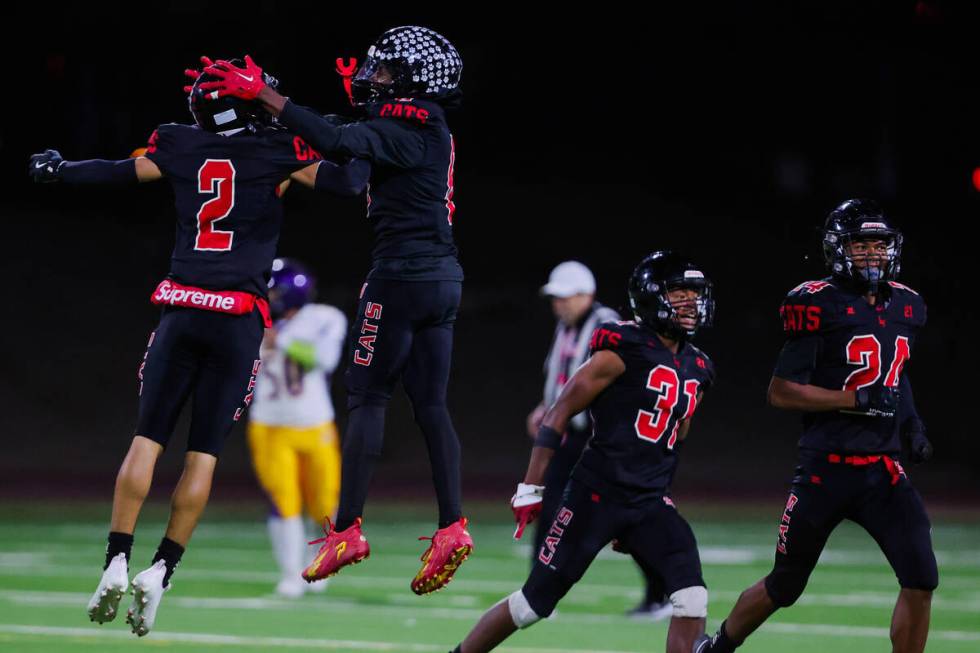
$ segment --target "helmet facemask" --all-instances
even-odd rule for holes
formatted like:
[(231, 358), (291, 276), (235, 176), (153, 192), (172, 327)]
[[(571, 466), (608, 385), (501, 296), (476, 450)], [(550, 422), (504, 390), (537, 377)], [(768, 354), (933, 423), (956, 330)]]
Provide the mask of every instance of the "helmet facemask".
[[(692, 338), (700, 328), (712, 326), (715, 307), (712, 284), (701, 272), (694, 270), (684, 270), (685, 277), (667, 280), (664, 282), (648, 281), (643, 292), (630, 294), (630, 303), (637, 321), (652, 328), (666, 336), (678, 340)], [(684, 290), (692, 290), (697, 294), (690, 298), (670, 298), (671, 293)]]
[(900, 272), (903, 237), (899, 231), (883, 225), (839, 233), (826, 231), (824, 237), (824, 251), (826, 262), (835, 276), (844, 278), (873, 294), (877, 294), (880, 283), (896, 280)]

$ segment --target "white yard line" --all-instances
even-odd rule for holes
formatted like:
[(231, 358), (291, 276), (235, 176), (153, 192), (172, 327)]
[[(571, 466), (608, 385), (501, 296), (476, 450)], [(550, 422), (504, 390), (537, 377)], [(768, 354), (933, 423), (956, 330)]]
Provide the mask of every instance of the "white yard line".
[[(404, 651), (426, 653), (432, 651), (443, 653), (454, 644), (433, 645), (396, 642), (281, 637), (243, 636), (203, 633), (154, 631), (146, 638), (151, 642), (158, 645), (168, 641), (214, 645), (262, 647), (266, 648), (288, 646), (292, 647), (333, 650)], [(125, 631), (76, 628), (33, 626), (10, 624), (0, 624), (0, 633), (64, 637), (89, 637), (95, 639), (135, 639), (134, 635)], [(557, 653), (570, 651), (596, 653), (633, 653), (628, 651), (563, 648), (538, 648), (505, 646), (500, 650), (515, 653)]]
[[(282, 646), (333, 650), (344, 649), (374, 651), (410, 651), (424, 653), (431, 651), (444, 651), (453, 644), (436, 645), (396, 642), (307, 638), (228, 635), (224, 634), (154, 631), (149, 640), (159, 645), (167, 641), (231, 646), (277, 647)], [(884, 628), (818, 624), (774, 623), (763, 626), (762, 631), (777, 634), (814, 635), (834, 637), (869, 638), (887, 640), (889, 635), (888, 629)], [(86, 637), (96, 639), (120, 639), (133, 638), (132, 634), (122, 630), (36, 626), (13, 624), (0, 624), (0, 633), (40, 636), (67, 637)], [(980, 632), (935, 630), (930, 633), (930, 640), (968, 642), (980, 642)], [(539, 648), (506, 646), (500, 650), (516, 653), (551, 653), (588, 650), (592, 653), (631, 653), (626, 651), (562, 648)]]
[[(331, 597), (327, 599), (300, 601), (266, 597), (230, 597), (222, 598), (175, 596), (168, 595), (167, 603), (177, 608), (199, 610), (206, 609), (213, 610), (306, 612), (321, 613), (327, 609), (334, 612), (362, 613), (369, 609), (372, 615), (402, 618), (422, 618), (473, 621), (483, 615), (484, 609), (459, 605), (443, 607), (412, 603), (366, 606), (362, 602)], [(84, 605), (90, 596), (84, 593), (44, 591), (0, 590), (0, 600), (21, 605), (72, 607)], [(883, 607), (890, 610), (896, 597), (865, 593), (860, 595), (805, 595), (799, 600), (802, 604), (848, 607)], [(633, 622), (623, 615), (603, 613), (564, 612), (559, 608), (553, 617), (554, 621), (596, 624), (624, 624)], [(976, 613), (980, 612), (980, 603), (964, 605), (956, 601), (940, 601), (938, 596), (933, 603), (937, 610)], [(712, 592), (710, 598), (730, 603), (737, 598), (738, 592)], [(781, 624), (775, 623), (765, 627), (780, 628)], [(972, 634), (980, 637), (980, 629)], [(467, 596), (467, 602), (476, 599)]]

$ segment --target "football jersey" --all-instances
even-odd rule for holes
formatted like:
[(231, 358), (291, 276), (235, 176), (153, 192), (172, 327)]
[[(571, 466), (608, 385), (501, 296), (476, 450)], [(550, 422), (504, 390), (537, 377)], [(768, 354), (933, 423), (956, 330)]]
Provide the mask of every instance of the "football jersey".
[(372, 168), (368, 192), (368, 216), (374, 231), (373, 266), (368, 278), (412, 280), (462, 280), (462, 270), (458, 262), (452, 231), (455, 208), (453, 200), (455, 152), (454, 142), (447, 124), (444, 110), (437, 103), (419, 99), (400, 99), (369, 104), (365, 108), (368, 118), (344, 124), (327, 121), (308, 108), (287, 102), (279, 118), (282, 124), (302, 135), (324, 154), (335, 153), (370, 161)]
[[(347, 329), (347, 321), (342, 312), (331, 306), (316, 304), (307, 304), (288, 320), (280, 320), (275, 324), (276, 334), (274, 347), (267, 347), (264, 342), (261, 352), (262, 363), (256, 383), (255, 395), (250, 410), (250, 419), (268, 425), (303, 427), (313, 426), (334, 420), (335, 415), (330, 396), (329, 376), (335, 369), (339, 361)], [(313, 344), (316, 354), (316, 366), (306, 371), (297, 363), (286, 356), (285, 351), (296, 339)]]
[(150, 139), (145, 156), (156, 164), (173, 186), (177, 216), (177, 229), (169, 276), (178, 283), (212, 290), (240, 290), (264, 297), (280, 232), (283, 210), (277, 187), (292, 173), (323, 158), (297, 136), (278, 129), (267, 129), (254, 134), (244, 131), (231, 136), (222, 136), (190, 125), (166, 124), (158, 127)]
[(625, 364), (625, 371), (591, 403), (589, 410), (593, 423), (593, 433), (573, 473), (574, 477), (600, 492), (612, 493), (621, 500), (642, 500), (667, 493), (676, 464), (681, 422), (692, 417), (697, 407), (699, 395), (711, 386), (714, 380), (714, 365), (706, 355), (690, 343), (683, 343), (676, 355), (664, 345), (655, 332), (634, 322), (607, 322), (595, 330), (590, 347), (592, 353), (607, 350), (617, 354)]
[[(876, 305), (869, 304), (858, 290), (849, 288), (833, 278), (802, 283), (789, 292), (780, 309), (787, 340), (777, 360), (774, 376), (798, 383), (809, 384), (832, 390), (854, 390), (874, 386), (898, 386), (905, 364), (910, 358), (916, 336), (926, 320), (926, 305), (918, 293), (900, 283), (889, 281)], [(897, 454), (900, 450), (899, 430), (900, 418), (871, 417), (846, 411), (803, 412), (803, 435), (799, 442), (801, 448), (841, 453)]]

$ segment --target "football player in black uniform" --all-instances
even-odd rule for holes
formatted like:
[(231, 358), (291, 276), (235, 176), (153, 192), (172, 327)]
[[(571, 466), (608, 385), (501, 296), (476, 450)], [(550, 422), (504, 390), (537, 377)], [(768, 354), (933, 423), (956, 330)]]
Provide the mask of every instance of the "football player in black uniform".
[(244, 69), (221, 61), (206, 69), (222, 79), (205, 85), (217, 98), (229, 95), (261, 102), (278, 120), (323, 152), (362, 158), (371, 163), (368, 214), (375, 232), (374, 262), (363, 287), (356, 317), (352, 322), (352, 349), (346, 374), (349, 420), (344, 442), (341, 497), (336, 524), (326, 524), (322, 547), (303, 575), (310, 582), (336, 574), (343, 567), (368, 558), (370, 550), (360, 525), (372, 472), (381, 452), (385, 410), (395, 384), (401, 379), (412, 404), (416, 421), (426, 439), (439, 509), (439, 524), (410, 588), (421, 595), (444, 587), (473, 548), (462, 514), (460, 492), (460, 447), (446, 404), (453, 334), (463, 276), (452, 237), (455, 149), (446, 121), (445, 106), (457, 103), (462, 62), (451, 42), (425, 27), (407, 26), (387, 30), (370, 49), (352, 84), (352, 100), (364, 108), (366, 119), (341, 125), (285, 98), (262, 81), (262, 70), (247, 56)]
[(699, 328), (710, 324), (714, 305), (711, 284), (700, 269), (671, 252), (657, 252), (644, 259), (632, 274), (628, 290), (636, 322), (607, 322), (596, 329), (591, 340), (591, 357), (574, 373), (544, 417), (524, 480), (511, 501), (518, 524), (516, 538), (540, 512), (545, 472), (571, 416), (589, 408), (594, 420), (594, 431), (575, 469), (525, 585), (487, 611), (453, 653), (478, 653), (492, 649), (514, 632), (550, 615), (558, 602), (582, 576), (600, 550), (614, 540), (662, 577), (674, 609), (667, 640), (668, 653), (689, 653), (696, 637), (703, 635), (707, 606), (707, 595), (694, 534), (669, 497), (669, 485), (677, 460), (677, 448), (689, 432), (692, 417), (706, 389), (714, 382), (714, 368), (709, 358), (689, 341)]
[(133, 578), (134, 603), (126, 618), (135, 633), (143, 637), (153, 626), (159, 603), (206, 504), (217, 459), (228, 433), (251, 401), (259, 365), (259, 347), (265, 327), (270, 326), (267, 287), (282, 220), (281, 194), (291, 178), (307, 185), (358, 192), (366, 182), (369, 166), (361, 161), (342, 166), (320, 165), (321, 156), (300, 138), (273, 124), (258, 106), (233, 98), (205, 103), (200, 85), (211, 78), (202, 74), (188, 97), (196, 125), (164, 124), (152, 133), (144, 156), (118, 161), (65, 161), (55, 149), (31, 157), (29, 171), (36, 181), (81, 184), (124, 184), (169, 179), (176, 197), (177, 229), (169, 273), (152, 294), (151, 302), (162, 306), (162, 317), (151, 337), (139, 368), (139, 405), (137, 423), (131, 446), (117, 476), (103, 577), (87, 608), (91, 620), (101, 623), (114, 619), (122, 595), (128, 587), (128, 566), (137, 519), (152, 480), (155, 463), (171, 437), (182, 406), (193, 396), (192, 416), (183, 473), (174, 492), (169, 523), (151, 566)]
[(938, 586), (938, 572), (930, 536), (930, 524), (921, 499), (897, 459), (905, 439), (911, 463), (919, 463), (931, 457), (932, 449), (915, 409), (908, 377), (902, 374), (919, 331), (926, 321), (926, 306), (919, 294), (897, 282), (903, 237), (874, 201), (860, 199), (846, 201), (828, 215), (823, 233), (824, 254), (832, 275), (822, 280), (805, 282), (791, 290), (780, 309), (787, 340), (777, 361), (769, 391), (769, 403), (778, 408), (803, 411), (803, 435), (800, 440), (799, 462), (779, 525), (774, 566), (770, 574), (743, 592), (714, 638), (705, 638), (695, 646), (696, 653), (731, 653), (778, 608), (791, 606), (800, 596), (831, 532), (846, 518), (863, 526), (879, 545), (896, 574), (901, 588), (891, 623), (892, 650), (899, 653), (923, 652), (928, 632), (932, 591)]

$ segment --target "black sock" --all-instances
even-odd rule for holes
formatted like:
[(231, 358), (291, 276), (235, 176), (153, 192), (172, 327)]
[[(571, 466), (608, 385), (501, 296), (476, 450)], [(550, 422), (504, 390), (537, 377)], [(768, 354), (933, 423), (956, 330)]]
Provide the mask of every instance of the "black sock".
[(112, 559), (120, 553), (124, 553), (127, 560), (127, 566), (131, 555), (131, 551), (134, 540), (134, 535), (120, 532), (109, 532), (104, 569), (107, 569)]
[(712, 643), (711, 652), (714, 653), (733, 653), (735, 650), (742, 642), (737, 643), (732, 639), (730, 638), (725, 629), (726, 621), (723, 621), (719, 629), (714, 642)]
[(164, 560), (166, 567), (166, 572), (163, 581), (163, 586), (167, 588), (170, 579), (178, 564), (185, 550), (183, 546), (164, 536), (161, 541), (156, 553), (153, 558), (152, 562), (155, 563), (159, 560)]

